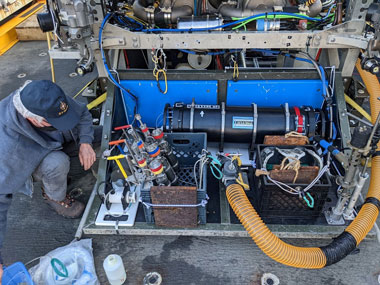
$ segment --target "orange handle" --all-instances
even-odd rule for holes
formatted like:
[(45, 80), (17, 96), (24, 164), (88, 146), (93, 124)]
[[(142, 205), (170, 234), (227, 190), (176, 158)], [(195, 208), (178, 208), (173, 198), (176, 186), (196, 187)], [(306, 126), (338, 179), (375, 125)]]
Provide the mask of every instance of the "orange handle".
[(124, 126), (115, 127), (114, 130), (119, 130), (126, 129), (131, 127), (131, 125), (122, 125)]
[(109, 142), (109, 145), (117, 145), (125, 142), (125, 140), (123, 139), (121, 140), (117, 140)]

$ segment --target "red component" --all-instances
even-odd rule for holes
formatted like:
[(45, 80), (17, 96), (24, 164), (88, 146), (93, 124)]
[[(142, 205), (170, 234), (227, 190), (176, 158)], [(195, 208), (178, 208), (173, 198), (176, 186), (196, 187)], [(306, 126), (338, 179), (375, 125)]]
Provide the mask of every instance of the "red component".
[(125, 59), (126, 68), (129, 69), (130, 68), (129, 61), (127, 54), (127, 51), (125, 50), (123, 50), (124, 55)]
[(140, 130), (144, 133), (147, 132), (148, 132), (148, 128), (147, 127), (143, 129)]
[(162, 131), (161, 134), (157, 136), (153, 136), (154, 139), (160, 139), (164, 137), (164, 133)]
[(143, 159), (139, 161), (138, 162), (139, 165), (145, 163), (146, 159)]
[(117, 145), (125, 142), (125, 140), (117, 140), (109, 142), (109, 145)]
[(126, 129), (131, 127), (131, 125), (125, 125), (123, 126), (115, 127), (114, 130), (119, 130)]
[(157, 172), (161, 170), (163, 166), (162, 167), (162, 163), (158, 168), (154, 169), (151, 169), (152, 172)]
[(298, 25), (301, 30), (306, 30), (307, 28), (307, 20), (305, 19), (301, 19), (300, 21), (299, 19), (299, 23)]
[(298, 107), (294, 107), (295, 113), (297, 116), (298, 121), (297, 130), (298, 133), (303, 133), (303, 117), (300, 112), (300, 109)]
[(319, 61), (320, 56), (322, 51), (322, 49), (321, 47), (318, 51), (316, 56), (315, 61)]

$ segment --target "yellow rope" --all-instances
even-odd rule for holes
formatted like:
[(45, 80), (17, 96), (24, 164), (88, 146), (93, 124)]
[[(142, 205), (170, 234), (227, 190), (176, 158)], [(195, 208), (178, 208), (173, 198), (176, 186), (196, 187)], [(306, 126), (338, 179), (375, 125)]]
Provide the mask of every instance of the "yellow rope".
[(295, 131), (292, 131), (290, 132), (286, 134), (285, 133), (285, 138), (292, 138), (290, 137), (297, 138), (303, 138), (307, 145), (309, 141), (307, 136), (305, 136)]
[[(159, 64), (159, 59), (160, 59), (157, 55), (157, 53), (152, 52), (152, 60), (155, 65), (154, 69), (153, 70), (153, 75), (155, 78), (157, 82), (158, 87), (161, 93), (166, 94), (168, 90), (167, 75), (165, 70), (166, 60), (165, 61), (166, 56), (164, 59), (164, 68), (158, 68)], [(159, 79), (161, 73), (162, 73), (164, 78), (165, 84), (165, 88), (164, 92), (160, 87), (160, 84)], [(163, 50), (162, 52), (160, 57), (162, 57)]]
[(236, 81), (238, 79), (239, 75), (239, 71), (238, 64), (236, 60), (233, 61), (234, 63), (233, 77)]
[[(285, 157), (282, 161), (280, 166), (280, 170), (294, 170), (296, 174), (293, 180), (293, 184), (295, 183), (298, 177), (300, 166), (301, 168), (301, 164), (300, 160), (293, 157)], [(285, 164), (286, 161), (289, 161), (286, 165)]]

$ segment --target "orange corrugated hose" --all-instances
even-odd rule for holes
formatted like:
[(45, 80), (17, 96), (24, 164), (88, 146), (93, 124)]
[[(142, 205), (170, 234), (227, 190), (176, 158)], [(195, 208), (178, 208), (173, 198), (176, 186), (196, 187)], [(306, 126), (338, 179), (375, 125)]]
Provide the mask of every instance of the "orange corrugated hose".
[(233, 184), (228, 186), (226, 191), (228, 200), (233, 210), (249, 234), (260, 249), (271, 258), (286, 265), (301, 268), (317, 269), (325, 267), (326, 261), (326, 257), (320, 248), (306, 248), (290, 245), (284, 242), (272, 233), (261, 219), (258, 214), (249, 201), (242, 187), (237, 184)]
[[(272, 233), (261, 219), (258, 214), (249, 201), (242, 187), (236, 183), (228, 186), (226, 192), (228, 200), (232, 208), (244, 227), (257, 245), (263, 252), (273, 259), (285, 265), (301, 268), (316, 269), (323, 268), (327, 262), (327, 258), (324, 252), (320, 248), (314, 247), (306, 248), (290, 245), (284, 242)], [(355, 239), (357, 245), (364, 239), (373, 226), (379, 213), (378, 208), (373, 204), (369, 203), (365, 203), (362, 207), (355, 220), (349, 225), (345, 231), (351, 234)], [(375, 76), (362, 70), (360, 64), (357, 64), (357, 68), (365, 84), (370, 95), (372, 123), (376, 120), (377, 115), (380, 110), (380, 103), (377, 97), (380, 96), (380, 86), (379, 82)], [(375, 156), (372, 161), (371, 180), (367, 197), (372, 197), (380, 200), (380, 156)]]
[[(358, 245), (372, 228), (377, 218), (379, 211), (375, 205), (368, 203), (364, 204), (357, 217), (347, 228), (346, 231), (351, 233), (355, 238)], [(360, 63), (360, 59), (356, 63), (356, 67), (370, 95), (370, 106), (372, 123), (375, 123), (377, 116), (380, 111), (380, 101), (377, 99), (380, 95), (380, 86), (378, 78), (374, 75), (362, 69)], [(367, 196), (367, 198), (372, 197), (380, 200), (380, 156), (377, 156), (372, 159), (371, 178), (370, 184)], [(377, 150), (380, 150), (379, 144)]]

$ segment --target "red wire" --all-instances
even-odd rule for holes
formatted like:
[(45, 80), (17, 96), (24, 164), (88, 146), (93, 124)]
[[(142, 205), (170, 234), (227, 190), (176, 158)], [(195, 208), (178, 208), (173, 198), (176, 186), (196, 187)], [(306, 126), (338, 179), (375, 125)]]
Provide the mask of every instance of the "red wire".
[(223, 69), (220, 59), (219, 55), (216, 55), (217, 66), (219, 70), (222, 70)]
[(320, 48), (317, 53), (315, 60), (318, 61), (319, 61), (320, 56), (322, 51), (322, 49)]
[(125, 50), (123, 50), (125, 59), (125, 61), (127, 69), (131, 68), (130, 67), (128, 58), (127, 53), (127, 51)]

